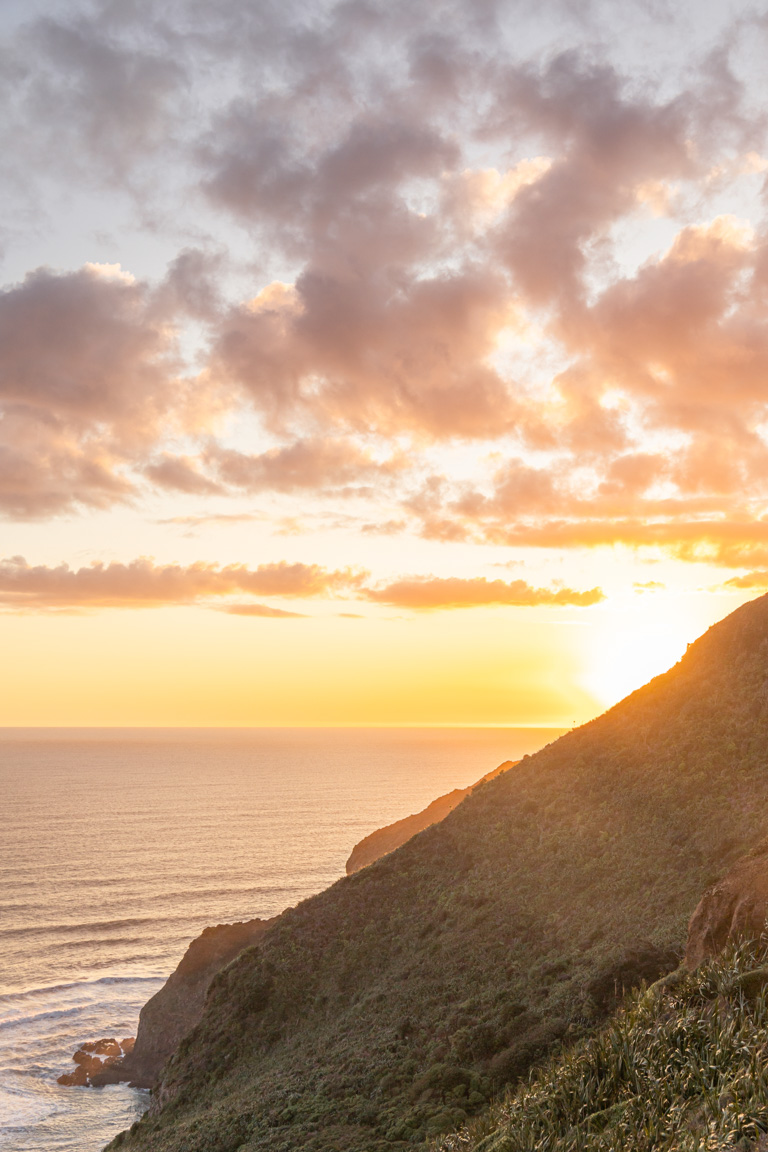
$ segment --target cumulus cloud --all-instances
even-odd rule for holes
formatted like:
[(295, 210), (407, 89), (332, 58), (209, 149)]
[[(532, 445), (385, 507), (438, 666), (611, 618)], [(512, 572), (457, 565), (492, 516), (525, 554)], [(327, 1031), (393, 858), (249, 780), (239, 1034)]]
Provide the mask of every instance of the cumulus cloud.
[(0, 560), (0, 608), (17, 612), (65, 609), (156, 607), (175, 605), (203, 605), (241, 616), (297, 618), (304, 614), (255, 602), (226, 599), (239, 594), (296, 599), (317, 599), (331, 596), (365, 600), (389, 606), (423, 609), (470, 607), (485, 605), (529, 606), (540, 604), (556, 606), (595, 604), (604, 598), (599, 588), (581, 592), (566, 588), (535, 588), (522, 581), (425, 577), (402, 578), (382, 587), (369, 584), (369, 572), (351, 567), (333, 570), (314, 564), (275, 562), (252, 568), (242, 564), (222, 565), (200, 562), (188, 565), (158, 564), (146, 557), (128, 563), (96, 563), (75, 569), (63, 564), (57, 566), (31, 565), (19, 556)]
[[(0, 513), (28, 518), (140, 499), (149, 486), (172, 498), (278, 493), (300, 497), (383, 496), (387, 506), (378, 523), (368, 509), (360, 531), (394, 533), (414, 524), (430, 539), (558, 548), (603, 544), (654, 545), (683, 558), (759, 569), (768, 486), (768, 238), (760, 225), (723, 210), (722, 197), (765, 171), (765, 126), (735, 70), (734, 38), (656, 81), (624, 35), (620, 54), (601, 33), (620, 19), (605, 9), (413, 0), (254, 6), (235, 0), (208, 5), (143, 1), (126, 7), (99, 2), (31, 18), (0, 53), (0, 83), (12, 123), (5, 186), (77, 167), (87, 188), (130, 187), (142, 228), (173, 238), (177, 255), (154, 285), (97, 264), (70, 273), (41, 269), (0, 292)], [(472, 441), (490, 449), (471, 478), (452, 479), (439, 450)], [(656, 230), (635, 247), (634, 234), (654, 214), (665, 219), (663, 251)], [(261, 425), (253, 441), (237, 426), (244, 412)], [(669, 10), (678, 33), (696, 13)], [(552, 13), (574, 36), (552, 36)], [(630, 5), (633, 20), (648, 20), (641, 5)], [(180, 353), (195, 346), (194, 370)]]
[(210, 449), (206, 455), (206, 461), (221, 481), (232, 487), (250, 492), (269, 490), (282, 492), (313, 491), (320, 492), (354, 490), (362, 484), (386, 485), (406, 468), (406, 460), (400, 453), (380, 461), (362, 445), (349, 438), (330, 437), (300, 440), (255, 455), (221, 447)]
[(229, 382), (242, 387), (273, 430), (282, 432), (300, 419), (385, 435), (413, 432), (438, 437), (494, 437), (512, 430), (518, 409), (509, 386), (487, 362), (512, 303), (505, 279), (488, 268), (468, 263), (455, 272), (426, 278), (402, 265), (384, 264), (378, 255), (370, 261), (379, 268), (363, 278), (355, 273), (335, 275), (307, 269), (290, 293), (271, 290), (255, 298), (250, 304), (234, 309), (223, 322), (212, 352), (212, 370)]
[(175, 331), (149, 287), (116, 267), (90, 264), (77, 271), (60, 273), (42, 267), (0, 293), (0, 509), (10, 516), (24, 517), (46, 516), (79, 505), (103, 507), (129, 498), (135, 486), (128, 469), (165, 434), (188, 432), (205, 425), (222, 401), (205, 385), (182, 376)]
[(599, 587), (580, 592), (566, 587), (552, 588), (536, 588), (522, 580), (507, 582), (499, 579), (489, 580), (484, 577), (467, 578), (426, 576), (406, 578), (395, 581), (382, 588), (364, 590), (364, 595), (371, 601), (395, 607), (420, 610), (444, 608), (464, 608), (497, 605), (520, 607), (543, 605), (560, 606), (588, 606), (598, 603), (605, 598)]
[(585, 62), (576, 51), (560, 54), (542, 68), (527, 66), (511, 70), (499, 94), (494, 114), (495, 130), (537, 129), (558, 143), (558, 159), (534, 182), (520, 190), (498, 232), (497, 247), (527, 297), (533, 303), (578, 302), (584, 295), (589, 245), (602, 236), (611, 222), (633, 210), (640, 193), (651, 182), (681, 178), (694, 172), (688, 141), (689, 110), (683, 97), (657, 103), (625, 92), (621, 77), (610, 65)]
[[(151, 559), (143, 558), (127, 563), (98, 563), (76, 569), (64, 564), (58, 566), (30, 565), (20, 556), (0, 561), (0, 604), (10, 610), (39, 610), (47, 608), (125, 607), (215, 603), (220, 598), (240, 593), (291, 598), (309, 598), (353, 591), (363, 584), (365, 573), (350, 569), (330, 571), (316, 564), (277, 562), (251, 568), (242, 564), (220, 565), (200, 562), (185, 566), (173, 564), (157, 565)], [(227, 609), (243, 614), (266, 614), (259, 605), (250, 605), (247, 613), (240, 604)]]

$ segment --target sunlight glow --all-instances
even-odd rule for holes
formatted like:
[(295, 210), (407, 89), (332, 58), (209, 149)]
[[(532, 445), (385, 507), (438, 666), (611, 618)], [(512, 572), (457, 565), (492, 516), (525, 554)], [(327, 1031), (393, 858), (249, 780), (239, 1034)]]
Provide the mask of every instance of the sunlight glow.
[(679, 596), (658, 594), (646, 595), (635, 594), (613, 604), (602, 612), (585, 639), (585, 670), (582, 680), (583, 686), (597, 697), (606, 708), (611, 706), (675, 664), (685, 653), (688, 644), (695, 640), (701, 629), (697, 618)]

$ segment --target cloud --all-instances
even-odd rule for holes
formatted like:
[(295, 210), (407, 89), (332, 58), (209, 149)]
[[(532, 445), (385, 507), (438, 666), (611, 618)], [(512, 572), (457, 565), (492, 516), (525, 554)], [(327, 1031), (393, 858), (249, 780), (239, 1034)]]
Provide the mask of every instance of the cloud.
[(506, 582), (499, 579), (489, 580), (484, 577), (467, 578), (427, 576), (406, 578), (395, 581), (382, 588), (364, 590), (365, 597), (371, 601), (395, 607), (416, 609), (463, 608), (504, 605), (518, 607), (543, 605), (560, 606), (590, 606), (606, 598), (598, 587), (581, 592), (566, 588), (536, 588), (521, 580)]
[[(768, 237), (761, 227), (717, 211), (765, 169), (765, 121), (751, 109), (733, 43), (747, 22), (705, 59), (682, 52), (657, 82), (624, 34), (623, 17), (598, 6), (402, 2), (254, 5), (228, 0), (212, 5), (143, 1), (129, 6), (99, 3), (33, 16), (0, 47), (0, 90), (8, 109), (5, 185), (44, 232), (46, 213), (29, 211), (27, 188), (67, 187), (67, 212), (76, 224), (104, 184), (134, 197), (129, 227), (174, 249), (167, 271), (152, 284), (109, 265), (87, 264), (75, 272), (40, 269), (0, 292), (0, 514), (29, 519), (141, 501), (149, 491), (201, 500), (274, 492), (300, 500), (301, 518), (286, 515), (285, 526), (309, 524), (311, 498), (379, 497), (382, 515), (366, 508), (360, 532), (392, 534), (415, 527), (428, 539), (556, 548), (615, 544), (659, 546), (683, 559), (758, 568), (768, 487)], [(494, 451), (457, 480), (439, 452), (469, 443)], [(633, 25), (659, 37), (658, 10), (631, 4)], [(695, 15), (668, 10), (670, 40)], [(665, 218), (662, 231), (643, 232), (651, 213)]]
[(200, 527), (211, 524), (219, 524), (224, 525), (253, 522), (264, 518), (263, 515), (255, 513), (213, 513), (194, 515), (185, 515), (156, 519), (157, 524), (171, 524), (186, 527)]
[[(250, 568), (240, 563), (222, 566), (200, 562), (185, 566), (172, 564), (158, 565), (146, 557), (127, 563), (97, 563), (74, 570), (65, 564), (55, 567), (30, 565), (20, 556), (0, 561), (0, 603), (4, 608), (17, 611), (56, 608), (156, 607), (165, 605), (215, 603), (224, 597), (239, 593), (290, 598), (312, 598), (354, 591), (362, 585), (366, 574), (352, 569), (330, 571), (318, 565), (281, 562)], [(260, 606), (254, 604), (254, 614), (259, 614)], [(242, 614), (243, 604), (233, 606)]]
[(764, 590), (768, 589), (768, 571), (758, 571), (752, 571), (741, 576), (731, 578), (724, 583), (723, 588), (730, 589)]
[(175, 330), (153, 296), (151, 288), (114, 266), (88, 265), (77, 271), (60, 273), (42, 267), (0, 293), (0, 508), (6, 515), (25, 518), (47, 516), (79, 506), (104, 507), (130, 499), (136, 488), (129, 469), (165, 434), (191, 432), (208, 423), (223, 401), (203, 383), (188, 380), (182, 375)]
[(164, 453), (152, 462), (146, 465), (144, 472), (146, 476), (161, 488), (189, 494), (222, 494), (225, 490), (221, 485), (201, 473), (196, 460), (188, 457)]
[(638, 195), (650, 182), (692, 176), (694, 169), (688, 142), (689, 110), (687, 100), (677, 97), (662, 103), (628, 94), (621, 78), (609, 64), (589, 62), (581, 53), (569, 49), (540, 68), (529, 65), (510, 70), (500, 91), (493, 115), (496, 131), (538, 130), (558, 144), (558, 159), (535, 181), (521, 189), (496, 237), (499, 251), (528, 300), (536, 304), (583, 301), (590, 246), (614, 221), (634, 210)]
[(235, 488), (251, 492), (268, 490), (282, 492), (311, 491), (319, 494), (353, 488), (365, 483), (388, 484), (406, 467), (403, 455), (395, 454), (382, 461), (377, 460), (364, 446), (351, 439), (329, 437), (300, 440), (253, 455), (220, 447), (208, 449), (205, 459), (221, 482)]
[(357, 432), (375, 432), (385, 436), (410, 431), (435, 437), (494, 437), (512, 429), (518, 407), (507, 384), (487, 362), (512, 304), (506, 281), (490, 269), (468, 263), (454, 273), (421, 277), (404, 264), (399, 267), (391, 261), (370, 276), (338, 275), (306, 269), (291, 293), (271, 292), (231, 311), (222, 324), (212, 352), (212, 371), (232, 385), (240, 386), (274, 431), (281, 432), (298, 420), (316, 420), (320, 427), (342, 426)]
[(261, 604), (240, 603), (223, 605), (220, 610), (229, 614), (241, 616), (247, 616), (267, 618), (306, 618), (306, 614), (293, 612), (284, 610)]
[(31, 169), (56, 167), (70, 175), (74, 172), (100, 183), (124, 183), (136, 178), (136, 170), (142, 159), (164, 148), (177, 126), (186, 76), (180, 53), (170, 51), (157, 11), (152, 13), (152, 5), (140, 4), (144, 36), (129, 20), (110, 19), (109, 5), (98, 4), (89, 11), (76, 5), (67, 13), (41, 14), (18, 29), (1, 72), (13, 85), (15, 98), (9, 108), (8, 125), (15, 137), (12, 148), (23, 156)]
[[(23, 612), (62, 609), (129, 608), (180, 605), (210, 606), (235, 615), (296, 618), (304, 614), (249, 601), (232, 601), (225, 598), (239, 594), (297, 599), (312, 599), (334, 596), (365, 600), (394, 607), (422, 609), (469, 607), (487, 605), (529, 606), (534, 605), (591, 605), (605, 598), (599, 588), (578, 592), (568, 588), (534, 588), (522, 581), (425, 577), (403, 578), (383, 587), (370, 586), (367, 571), (350, 568), (330, 570), (315, 564), (276, 562), (252, 568), (242, 564), (221, 565), (200, 562), (184, 566), (176, 564), (157, 564), (150, 558), (140, 558), (129, 563), (96, 563), (76, 569), (66, 566), (29, 565), (22, 556), (0, 560), (0, 607), (7, 611)], [(345, 612), (340, 615), (360, 618), (358, 613)]]

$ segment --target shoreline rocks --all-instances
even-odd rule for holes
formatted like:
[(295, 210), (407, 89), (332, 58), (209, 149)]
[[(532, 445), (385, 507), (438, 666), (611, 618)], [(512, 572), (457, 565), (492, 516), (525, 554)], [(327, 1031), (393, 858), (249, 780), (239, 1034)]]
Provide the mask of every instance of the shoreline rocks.
[(66, 1086), (88, 1087), (97, 1086), (94, 1079), (102, 1076), (119, 1063), (121, 1059), (130, 1055), (134, 1048), (135, 1038), (129, 1037), (119, 1041), (115, 1038), (103, 1038), (97, 1041), (83, 1044), (73, 1053), (73, 1060), (76, 1066), (74, 1072), (61, 1074), (57, 1079), (58, 1084)]

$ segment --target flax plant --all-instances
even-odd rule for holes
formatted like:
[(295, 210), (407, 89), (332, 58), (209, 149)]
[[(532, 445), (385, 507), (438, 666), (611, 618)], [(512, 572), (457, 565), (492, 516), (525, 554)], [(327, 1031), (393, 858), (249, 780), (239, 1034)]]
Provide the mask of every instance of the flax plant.
[(727, 1149), (768, 1150), (768, 952), (765, 939), (758, 945), (740, 943), (692, 974), (682, 970), (633, 995), (624, 1007), (599, 1033), (560, 1049), (479, 1120), (431, 1145), (434, 1152), (719, 1152)]

